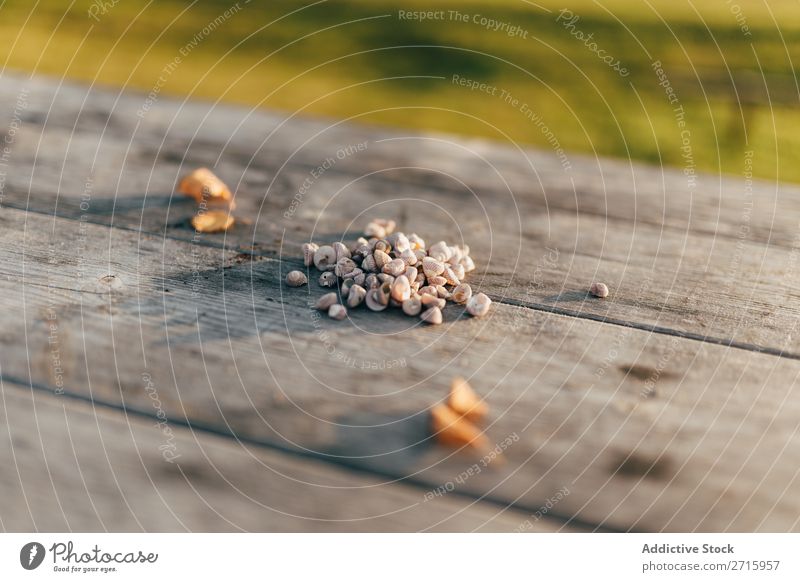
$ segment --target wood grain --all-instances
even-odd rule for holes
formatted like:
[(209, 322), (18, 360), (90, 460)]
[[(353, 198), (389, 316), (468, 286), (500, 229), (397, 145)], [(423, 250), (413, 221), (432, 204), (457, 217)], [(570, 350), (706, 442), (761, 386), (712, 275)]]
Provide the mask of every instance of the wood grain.
[[(453, 306), (446, 311), (447, 326), (424, 329), (405, 317), (356, 311), (346, 323), (316, 318), (307, 303), (322, 291), (314, 287), (291, 291), (278, 284), (287, 267), (278, 260), (69, 220), (7, 210), (2, 218), (4, 336), (1, 366), (6, 376), (56, 387), (51, 324), (56, 321), (56, 340), (65, 389), (108, 405), (154, 414), (142, 374), (147, 373), (170, 420), (370, 473), (387, 483), (400, 479), (426, 492), (443, 487), (532, 515), (563, 489), (570, 491), (549, 513), (554, 518), (618, 530), (786, 531), (798, 529), (797, 462), (794, 442), (800, 421), (794, 396), (800, 364), (790, 359), (502, 304), (484, 321), (466, 318)], [(493, 444), (518, 436), (504, 452), (507, 463), (462, 476), (481, 459), (432, 446), (427, 410), (444, 397), (451, 376), (465, 374), (493, 408), (487, 434)]]
[[(0, 457), (5, 468), (0, 477), (3, 493), (0, 503), (0, 526), (5, 531), (224, 531), (512, 531), (527, 521), (527, 515), (454, 496), (440, 496), (426, 500), (420, 490), (400, 484), (381, 484), (378, 479), (305, 459), (300, 459), (171, 424), (157, 425), (152, 418), (124, 414), (65, 396), (34, 391), (3, 382), (0, 415), (5, 426), (0, 437)], [(554, 531), (557, 527), (545, 518), (530, 522), (530, 531)]]
[[(16, 207), (167, 236), (212, 246), (222, 245), (258, 255), (296, 260), (299, 245), (311, 237), (322, 240), (356, 237), (368, 216), (382, 213), (396, 217), (425, 236), (468, 241), (481, 268), (472, 280), (495, 299), (514, 304), (796, 358), (800, 357), (796, 344), (798, 269), (796, 235), (799, 216), (796, 192), (766, 185), (702, 176), (702, 185), (686, 194), (686, 175), (603, 160), (604, 170), (588, 159), (574, 159), (575, 175), (565, 176), (545, 153), (512, 150), (480, 141), (458, 142), (442, 136), (404, 136), (396, 132), (297, 118), (283, 119), (275, 115), (201, 103), (161, 101), (142, 119), (136, 115), (140, 97), (66, 86), (55, 92), (52, 83), (11, 78), (0, 83), (6, 101), (28, 83), (27, 120), (15, 134), (13, 168), (8, 174), (4, 202)], [(224, 235), (197, 236), (187, 222), (196, 209), (191, 201), (172, 194), (179, 175), (197, 165), (211, 165), (236, 188), (240, 223)], [(595, 302), (585, 293), (593, 279), (604, 280), (613, 290), (611, 301)], [(314, 169), (328, 158), (334, 162), (320, 173)], [(60, 114), (46, 116), (52, 104)]]

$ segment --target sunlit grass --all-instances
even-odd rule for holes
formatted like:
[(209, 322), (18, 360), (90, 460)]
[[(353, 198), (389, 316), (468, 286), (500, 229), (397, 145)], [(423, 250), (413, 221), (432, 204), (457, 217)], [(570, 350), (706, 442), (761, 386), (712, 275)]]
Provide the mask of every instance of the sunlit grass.
[[(800, 164), (796, 163), (800, 140), (792, 129), (800, 117), (793, 105), (794, 61), (800, 61), (800, 3), (787, 1), (687, 2), (683, 0), (607, 1), (574, 0), (569, 7), (581, 19), (576, 25), (631, 72), (626, 78), (615, 73), (555, 19), (563, 3), (513, 1), (351, 1), (322, 2), (303, 9), (303, 3), (280, 1), (244, 3), (199, 42), (166, 78), (161, 94), (212, 99), (390, 125), (506, 139), (550, 148), (541, 130), (501, 97), (456, 86), (451, 81), (454, 74), (484, 82), (507, 92), (538, 113), (566, 149), (680, 166), (680, 135), (674, 113), (650, 66), (654, 59), (662, 61), (687, 116), (696, 164), (702, 169), (741, 174), (745, 150), (756, 150), (754, 172), (766, 178), (800, 181)], [(96, 21), (88, 17), (89, 1), (76, 2), (69, 11), (62, 1), (33, 2), (13, 0), (0, 7), (0, 60), (10, 69), (150, 91), (165, 68), (200, 31), (235, 4), (218, 1), (190, 3), (167, 0), (148, 3), (118, 2)], [(457, 10), (521, 26), (528, 38), (513, 38), (469, 22), (410, 22), (397, 18), (397, 10)], [(744, 128), (730, 75), (737, 79), (738, 98), (751, 100)], [(761, 70), (767, 74), (769, 93), (762, 87)]]

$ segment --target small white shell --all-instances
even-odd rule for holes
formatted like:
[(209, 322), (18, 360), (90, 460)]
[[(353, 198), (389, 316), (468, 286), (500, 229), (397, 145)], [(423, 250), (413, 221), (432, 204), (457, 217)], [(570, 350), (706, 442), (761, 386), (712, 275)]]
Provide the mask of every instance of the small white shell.
[(402, 259), (394, 259), (383, 265), (382, 272), (390, 275), (396, 277), (404, 273), (406, 269), (406, 265)]
[(465, 283), (462, 283), (453, 290), (452, 295), (453, 299), (456, 303), (463, 304), (467, 302), (471, 298), (472, 294), (471, 286)]
[(375, 222), (370, 222), (366, 227), (364, 231), (364, 235), (368, 237), (375, 237), (381, 239), (385, 237), (387, 233), (385, 227), (380, 225)]
[(382, 270), (385, 265), (392, 261), (391, 257), (383, 251), (376, 249), (373, 255), (375, 261), (376, 267), (378, 271)]
[(375, 257), (371, 254), (365, 256), (361, 264), (362, 270), (366, 272), (373, 272), (377, 271), (377, 266)]
[(590, 291), (591, 294), (599, 298), (606, 298), (609, 294), (609, 290), (606, 284), (599, 282), (595, 282), (591, 284)]
[(401, 275), (393, 282), (391, 289), (391, 296), (395, 301), (402, 302), (410, 298), (411, 294), (411, 287), (408, 279), (405, 275)]
[(447, 284), (456, 286), (460, 284), (460, 281), (453, 271), (450, 267), (446, 267), (444, 271), (443, 275), (447, 282)]
[(367, 293), (365, 289), (359, 285), (355, 284), (351, 286), (347, 299), (347, 303), (348, 307), (353, 308), (357, 307), (363, 303)]
[(333, 248), (336, 254), (336, 258), (337, 262), (343, 257), (350, 258), (351, 254), (350, 250), (341, 242), (337, 241), (332, 244), (332, 248)]
[(388, 302), (382, 304), (380, 297), (381, 297), (379, 288), (374, 288), (367, 291), (365, 299), (366, 305), (370, 310), (375, 311), (381, 311), (385, 310), (388, 306)]
[(420, 314), (420, 318), (425, 322), (434, 325), (442, 324), (443, 318), (441, 311), (439, 307), (433, 306)]
[(328, 316), (333, 319), (337, 320), (341, 320), (347, 317), (347, 309), (342, 305), (337, 303), (330, 306), (328, 312)]
[(307, 277), (302, 271), (294, 270), (288, 273), (286, 277), (286, 282), (288, 286), (293, 287), (299, 287), (307, 284)]
[(415, 252), (410, 249), (400, 252), (399, 258), (403, 260), (405, 264), (410, 266), (417, 264), (419, 260)]
[(314, 262), (314, 258), (315, 254), (319, 247), (316, 243), (304, 243), (302, 246), (304, 261), (304, 266), (311, 266)]
[(319, 285), (323, 287), (334, 287), (338, 281), (338, 277), (331, 271), (324, 271), (319, 278)]
[(471, 271), (475, 270), (475, 266), (473, 261), (471, 257), (467, 256), (463, 259), (462, 258), (461, 265), (463, 266), (466, 273), (473, 272)]
[(433, 258), (440, 262), (444, 262), (448, 260), (452, 254), (450, 248), (445, 241), (440, 241), (428, 248), (428, 255)]
[(466, 309), (469, 314), (475, 317), (482, 317), (488, 312), (492, 302), (490, 298), (483, 293), (478, 293), (470, 298), (466, 303)]
[(351, 258), (343, 256), (337, 260), (334, 268), (334, 272), (336, 276), (343, 278), (350, 278), (350, 274), (357, 268), (355, 262)]
[(422, 261), (422, 267), (426, 277), (430, 277), (440, 275), (444, 272), (445, 265), (441, 262), (432, 257), (425, 257)]
[(444, 308), (446, 304), (445, 300), (434, 295), (424, 294), (420, 296), (422, 305), (426, 307), (435, 306), (440, 308)]
[(421, 298), (417, 295), (412, 295), (411, 297), (402, 302), (402, 309), (405, 314), (411, 316), (415, 316), (420, 314), (422, 307)]
[(327, 246), (327, 245), (318, 248), (315, 253), (313, 262), (317, 269), (324, 271), (334, 270), (336, 262), (336, 253), (332, 246)]
[(411, 249), (415, 251), (420, 249), (424, 250), (426, 248), (425, 241), (415, 233), (411, 233), (413, 234), (408, 235), (408, 239), (411, 245)]
[(428, 278), (428, 284), (435, 287), (443, 286), (447, 283), (447, 279), (442, 276), (433, 276)]
[(317, 301), (315, 305), (315, 308), (322, 311), (327, 311), (330, 307), (332, 305), (338, 302), (338, 297), (336, 292), (332, 292), (321, 296)]

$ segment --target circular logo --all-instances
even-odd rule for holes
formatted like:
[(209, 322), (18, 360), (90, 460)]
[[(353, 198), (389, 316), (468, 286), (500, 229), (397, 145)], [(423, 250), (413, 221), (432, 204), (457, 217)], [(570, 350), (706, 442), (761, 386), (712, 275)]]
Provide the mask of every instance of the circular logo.
[(29, 542), (23, 546), (20, 552), (20, 562), (23, 568), (27, 570), (32, 570), (41, 565), (45, 557), (45, 549), (43, 545), (37, 542)]

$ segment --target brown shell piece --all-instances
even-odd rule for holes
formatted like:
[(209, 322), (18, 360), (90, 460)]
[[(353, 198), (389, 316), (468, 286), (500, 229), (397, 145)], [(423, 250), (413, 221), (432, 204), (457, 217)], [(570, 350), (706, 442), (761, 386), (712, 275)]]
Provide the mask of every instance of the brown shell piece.
[(183, 194), (193, 198), (198, 204), (204, 201), (209, 205), (218, 204), (223, 204), (228, 205), (233, 209), (233, 197), (231, 192), (227, 186), (212, 172), (207, 168), (200, 168), (190, 173), (182, 178), (178, 186), (178, 191)]
[(447, 404), (454, 412), (465, 417), (472, 422), (479, 422), (488, 415), (489, 408), (487, 404), (480, 399), (463, 377), (454, 377), (451, 383), (451, 388)]
[(235, 222), (234, 218), (226, 211), (221, 211), (208, 211), (192, 217), (191, 222), (192, 226), (199, 232), (208, 233), (214, 233), (223, 232), (229, 229)]
[(441, 444), (454, 447), (468, 446), (480, 450), (486, 450), (490, 448), (488, 438), (482, 433), (480, 429), (467, 419), (454, 411), (446, 405), (438, 404), (431, 411), (431, 417), (432, 421), (431, 428), (436, 439)]

